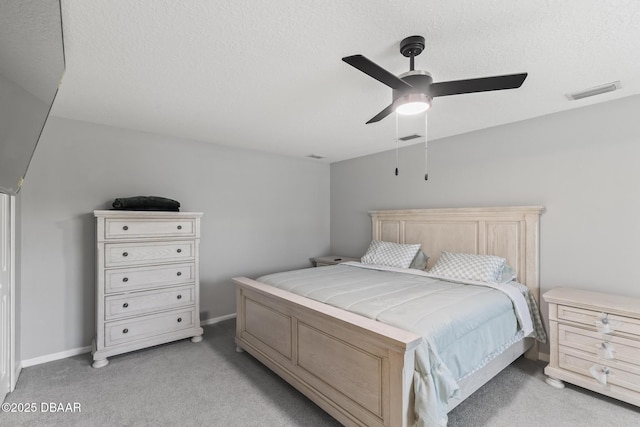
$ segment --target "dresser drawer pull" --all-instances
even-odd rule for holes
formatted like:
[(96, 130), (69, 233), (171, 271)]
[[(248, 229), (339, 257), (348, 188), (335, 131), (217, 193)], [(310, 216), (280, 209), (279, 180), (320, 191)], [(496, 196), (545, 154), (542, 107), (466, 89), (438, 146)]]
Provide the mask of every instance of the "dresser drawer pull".
[(123, 252), (122, 255), (123, 257), (127, 257), (128, 256), (128, 252)]
[(125, 277), (121, 280), (124, 282), (128, 282), (129, 278), (128, 280), (128, 277)]
[(178, 230), (181, 230), (182, 228), (181, 224), (180, 226), (179, 224), (177, 227)]
[(181, 249), (177, 249), (177, 253), (181, 253), (183, 251)]
[(182, 299), (182, 295), (178, 294), (180, 295), (177, 295), (177, 299), (179, 300)]
[(121, 228), (125, 231), (126, 231), (130, 228), (126, 225)]
[(181, 276), (183, 274), (181, 272), (177, 272), (177, 276)]
[(181, 318), (177, 318), (177, 322), (179, 323), (182, 322), (182, 318), (180, 317)]
[(124, 308), (128, 308), (129, 304), (127, 303), (125, 303), (121, 306)]
[(126, 328), (122, 330), (123, 334), (126, 334), (130, 331)]

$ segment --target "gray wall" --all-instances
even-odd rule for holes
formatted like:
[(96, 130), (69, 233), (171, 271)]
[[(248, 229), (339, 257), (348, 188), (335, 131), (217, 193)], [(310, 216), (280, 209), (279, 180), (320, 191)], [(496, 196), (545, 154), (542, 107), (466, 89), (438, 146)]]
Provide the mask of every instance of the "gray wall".
[(239, 275), (255, 276), (262, 273), (309, 266), (309, 257), (328, 254), (329, 245), (329, 165), (308, 160), (283, 157), (51, 117), (47, 123), (21, 193), (22, 237), (20, 304), (21, 354), (23, 360), (88, 346), (95, 332), (94, 308), (95, 240), (93, 210), (109, 208), (113, 198), (140, 195), (154, 195), (172, 198), (181, 202), (183, 211), (203, 211), (201, 249), (201, 318), (205, 320), (235, 313), (235, 293), (230, 278)]
[(541, 218), (541, 292), (560, 286), (589, 289), (640, 297), (640, 287), (635, 281), (640, 235), (640, 190), (640, 95), (618, 100), (429, 142), (430, 178), (428, 182), (423, 181), (423, 147), (419, 145), (405, 147), (400, 154), (400, 176), (394, 177), (395, 153), (391, 151), (331, 164), (331, 253), (359, 257), (366, 249), (371, 237), (371, 225), (367, 210), (378, 209), (495, 206), (514, 205), (544, 205), (546, 209)]

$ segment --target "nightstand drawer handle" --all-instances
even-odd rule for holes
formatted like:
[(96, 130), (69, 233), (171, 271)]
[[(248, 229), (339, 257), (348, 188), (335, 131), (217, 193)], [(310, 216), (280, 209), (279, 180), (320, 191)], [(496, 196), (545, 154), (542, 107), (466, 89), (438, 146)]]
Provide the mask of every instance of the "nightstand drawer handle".
[(180, 295), (177, 295), (177, 299), (179, 300), (182, 299), (182, 295), (178, 294)]
[(130, 228), (126, 225), (121, 228), (125, 231), (126, 231)]
[(621, 326), (621, 322), (615, 319), (609, 318), (609, 313), (602, 313), (599, 317), (595, 322), (596, 329), (599, 333), (608, 334), (612, 333)]
[(181, 230), (182, 228), (181, 224), (180, 226), (179, 224), (177, 227), (178, 230)]
[(591, 374), (601, 385), (605, 386), (607, 385), (609, 376), (612, 375), (610, 369), (606, 366), (597, 365), (593, 365), (589, 370)]
[(124, 303), (122, 307), (124, 308), (128, 308), (129, 304), (128, 303)]
[(128, 280), (128, 277), (125, 277), (121, 280), (124, 282), (128, 282), (129, 278)]
[(127, 257), (128, 256), (128, 252), (123, 252), (122, 255), (123, 257)]
[(123, 334), (126, 334), (130, 331), (126, 328), (122, 330)]
[(615, 349), (613, 345), (608, 341), (603, 341), (600, 345), (596, 345), (596, 350), (599, 358), (608, 360), (615, 359)]
[(177, 253), (181, 253), (182, 251), (182, 249), (177, 249)]
[(179, 323), (182, 322), (182, 318), (181, 317), (177, 319), (178, 324)]
[(177, 276), (181, 276), (183, 274), (181, 272), (177, 272)]

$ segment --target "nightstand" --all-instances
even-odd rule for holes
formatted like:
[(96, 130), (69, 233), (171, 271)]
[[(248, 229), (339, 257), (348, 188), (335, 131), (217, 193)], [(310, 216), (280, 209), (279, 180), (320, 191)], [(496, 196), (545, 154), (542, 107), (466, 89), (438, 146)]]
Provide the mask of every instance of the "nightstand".
[(316, 267), (326, 266), (333, 265), (345, 262), (354, 261), (359, 262), (360, 258), (347, 257), (341, 256), (327, 256), (323, 257), (314, 258), (314, 262)]
[(640, 298), (622, 296), (576, 289), (557, 288), (543, 294), (544, 299), (549, 303), (550, 339), (550, 362), (544, 372), (549, 376), (547, 383), (560, 389), (564, 386), (563, 381), (636, 405), (640, 407)]

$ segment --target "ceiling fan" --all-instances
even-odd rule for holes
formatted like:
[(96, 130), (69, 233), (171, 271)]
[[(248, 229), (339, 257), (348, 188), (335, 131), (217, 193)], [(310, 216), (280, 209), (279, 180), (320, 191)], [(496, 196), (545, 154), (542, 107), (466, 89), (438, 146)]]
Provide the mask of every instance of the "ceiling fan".
[(414, 58), (424, 50), (426, 40), (421, 36), (411, 36), (402, 40), (400, 44), (400, 51), (403, 56), (410, 58), (410, 71), (396, 76), (360, 54), (342, 58), (343, 61), (388, 86), (392, 89), (392, 103), (367, 122), (367, 124), (377, 122), (381, 120), (394, 111), (401, 114), (415, 114), (426, 111), (431, 105), (432, 98), (442, 96), (498, 90), (519, 88), (527, 77), (527, 73), (514, 74), (434, 83), (431, 75), (426, 71), (414, 69)]

